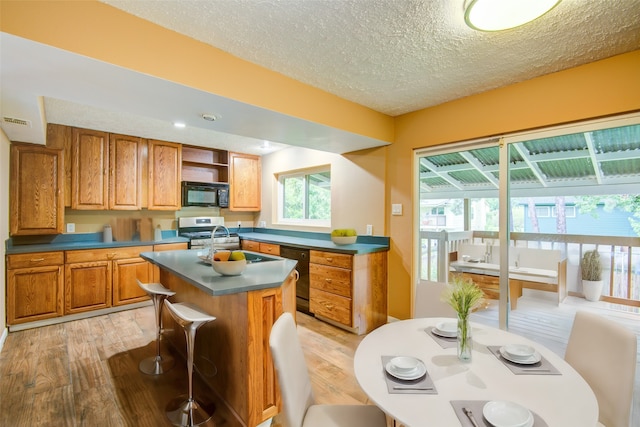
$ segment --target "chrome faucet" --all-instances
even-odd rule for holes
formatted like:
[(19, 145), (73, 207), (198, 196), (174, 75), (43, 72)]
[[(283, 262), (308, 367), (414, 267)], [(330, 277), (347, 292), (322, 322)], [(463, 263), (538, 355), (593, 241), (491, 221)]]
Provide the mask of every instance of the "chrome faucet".
[(225, 230), (228, 238), (230, 237), (230, 233), (227, 227), (223, 225), (216, 225), (212, 231), (211, 236), (211, 256), (213, 256), (213, 255), (217, 250), (215, 247), (215, 234), (218, 229), (221, 228)]

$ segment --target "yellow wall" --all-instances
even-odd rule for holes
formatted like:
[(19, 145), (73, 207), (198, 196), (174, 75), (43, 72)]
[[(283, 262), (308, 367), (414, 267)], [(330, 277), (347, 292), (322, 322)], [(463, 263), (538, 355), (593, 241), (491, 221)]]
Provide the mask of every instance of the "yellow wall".
[[(360, 236), (366, 234), (366, 224), (373, 225), (373, 234), (379, 236), (385, 234), (384, 202), (386, 148), (377, 148), (340, 155), (297, 147), (291, 147), (262, 157), (262, 209), (256, 219), (256, 224), (264, 220), (267, 227), (322, 232), (328, 232), (333, 228), (354, 228)], [(322, 228), (291, 226), (286, 226), (275, 224), (277, 216), (273, 202), (276, 198), (277, 186), (276, 173), (286, 172), (316, 167), (330, 164), (331, 172), (331, 190), (332, 198), (331, 227)]]
[[(389, 284), (390, 290), (389, 315), (400, 318), (409, 318), (412, 291), (413, 227), (415, 220), (412, 216), (412, 195), (414, 182), (413, 149), (488, 136), (582, 120), (633, 111), (640, 110), (640, 50), (498, 89), (401, 116), (396, 118), (396, 138), (394, 144), (388, 147), (386, 192), (389, 203), (387, 203), (388, 233), (391, 238), (391, 250), (389, 258)], [(390, 203), (402, 203), (404, 207), (404, 216), (390, 216)]]
[(389, 142), (393, 141), (393, 118), (240, 59), (220, 50), (96, 1), (14, 1), (2, 0), (0, 4), (0, 29), (4, 32), (73, 52), (242, 102)]
[(0, 350), (2, 345), (2, 337), (5, 332), (6, 326), (6, 300), (5, 302), (6, 293), (5, 256), (6, 251), (4, 242), (9, 238), (9, 173), (10, 143), (4, 132), (0, 128), (0, 241), (1, 245), (0, 254), (0, 270), (2, 273), (0, 276)]

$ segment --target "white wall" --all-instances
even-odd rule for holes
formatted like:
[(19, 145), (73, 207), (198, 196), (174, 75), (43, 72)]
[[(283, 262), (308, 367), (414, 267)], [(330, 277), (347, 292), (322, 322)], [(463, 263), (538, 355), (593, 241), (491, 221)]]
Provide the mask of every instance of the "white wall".
[[(373, 234), (377, 236), (385, 235), (385, 196), (386, 148), (369, 149), (341, 155), (297, 147), (290, 147), (262, 157), (262, 210), (255, 220), (255, 224), (265, 220), (267, 228), (293, 229), (303, 231), (328, 232), (333, 228), (354, 228), (361, 235), (365, 235), (367, 223), (373, 225)], [(330, 228), (316, 227), (299, 227), (279, 225), (274, 223), (277, 217), (274, 202), (277, 192), (277, 173), (315, 167), (331, 164), (332, 208), (332, 224)]]
[(5, 298), (6, 294), (6, 268), (5, 261), (6, 247), (5, 242), (9, 237), (9, 169), (10, 147), (10, 142), (4, 132), (0, 128), (0, 240), (1, 246), (0, 255), (0, 270), (2, 273), (0, 276), (0, 350), (6, 335), (6, 302)]

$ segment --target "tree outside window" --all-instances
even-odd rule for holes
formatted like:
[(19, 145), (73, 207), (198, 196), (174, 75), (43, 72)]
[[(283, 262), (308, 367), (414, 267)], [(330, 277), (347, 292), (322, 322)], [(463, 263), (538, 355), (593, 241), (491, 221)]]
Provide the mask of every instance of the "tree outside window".
[(318, 225), (329, 226), (331, 219), (331, 175), (330, 170), (315, 170), (311, 171), (280, 174), (278, 179), (279, 183), (279, 221), (285, 223), (303, 223), (311, 225)]

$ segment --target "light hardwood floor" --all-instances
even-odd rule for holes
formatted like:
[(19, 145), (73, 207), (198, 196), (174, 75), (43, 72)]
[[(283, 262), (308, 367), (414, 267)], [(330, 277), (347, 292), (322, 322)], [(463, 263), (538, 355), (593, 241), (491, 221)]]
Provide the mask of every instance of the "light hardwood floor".
[[(137, 368), (139, 360), (153, 354), (155, 334), (153, 310), (150, 306), (127, 311), (9, 334), (0, 356), (0, 426), (170, 426), (164, 415), (164, 405), (175, 396), (186, 392), (186, 370), (183, 359), (177, 358), (175, 368), (160, 377), (152, 377), (140, 373)], [(320, 403), (366, 404), (368, 399), (358, 385), (353, 373), (353, 354), (363, 337), (349, 333), (298, 312), (298, 328), (316, 397)], [(522, 298), (516, 311), (511, 313), (510, 330), (545, 345), (563, 356), (576, 309), (592, 310), (621, 322), (640, 335), (640, 318), (638, 314), (617, 312), (602, 304), (582, 304), (579, 298), (559, 306), (535, 299)], [(497, 322), (497, 310), (494, 303), (489, 308), (473, 315), (475, 321), (495, 326)], [(640, 425), (640, 366), (636, 375), (636, 393), (632, 426)], [(234, 426), (219, 404), (211, 426)], [(196, 380), (195, 391), (197, 396), (216, 403), (211, 393)], [(205, 375), (211, 374), (211, 368), (196, 359), (196, 363)]]

